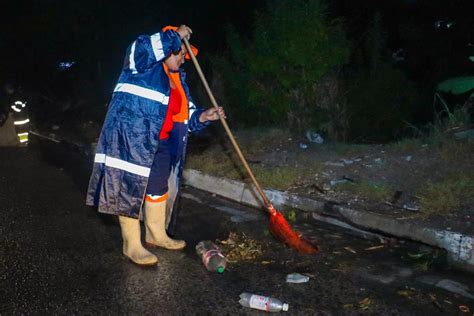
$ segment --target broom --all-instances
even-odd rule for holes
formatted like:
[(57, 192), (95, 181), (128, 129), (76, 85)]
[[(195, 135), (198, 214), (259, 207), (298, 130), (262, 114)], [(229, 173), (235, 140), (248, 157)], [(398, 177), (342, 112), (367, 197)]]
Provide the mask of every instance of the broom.
[[(270, 216), (269, 225), (269, 229), (273, 236), (293, 248), (302, 253), (306, 253), (313, 254), (319, 252), (318, 248), (307, 240), (301, 237), (301, 235), (294, 231), (286, 219), (280, 212), (276, 210), (260, 186), (255, 177), (232, 133), (225, 119), (219, 115), (220, 120), (229, 137), (234, 148), (262, 199), (264, 205)], [(185, 37), (183, 40), (188, 52), (209, 96), (211, 102), (216, 109), (218, 108), (217, 103), (199, 64), (191, 48), (188, 40)]]

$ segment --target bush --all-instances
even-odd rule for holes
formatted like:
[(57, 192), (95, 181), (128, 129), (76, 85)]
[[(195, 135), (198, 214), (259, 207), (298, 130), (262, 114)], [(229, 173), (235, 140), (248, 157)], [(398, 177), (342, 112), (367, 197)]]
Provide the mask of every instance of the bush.
[(379, 13), (375, 13), (371, 22), (368, 26), (366, 31), (360, 40), (364, 45), (353, 53), (356, 60), (353, 66), (355, 73), (347, 78), (347, 100), (348, 134), (352, 140), (369, 142), (378, 141), (389, 141), (402, 136), (407, 124), (412, 118), (420, 101), (419, 96), (414, 85), (402, 71), (398, 69), (387, 60), (389, 55), (386, 46), (386, 35), (382, 25), (382, 17)]
[(349, 91), (347, 95), (349, 126), (350, 139), (361, 141), (388, 141), (402, 136), (407, 122), (411, 121), (419, 100), (414, 84), (408, 80), (402, 71), (398, 70), (387, 64), (383, 64), (374, 71), (362, 71), (354, 77), (350, 79)]
[(228, 54), (226, 58), (216, 58), (216, 65), (222, 75), (227, 101), (226, 108), (242, 125), (282, 125), (301, 130), (311, 127), (321, 129), (328, 122), (330, 114), (327, 108), (322, 108), (317, 102), (318, 83), (324, 78), (347, 62), (350, 50), (341, 22), (337, 20), (330, 21), (326, 14), (326, 7), (321, 0), (305, 0), (288, 1), (276, 0), (268, 2), (268, 10), (257, 16), (253, 33), (248, 41), (238, 36), (231, 27), (228, 32)]

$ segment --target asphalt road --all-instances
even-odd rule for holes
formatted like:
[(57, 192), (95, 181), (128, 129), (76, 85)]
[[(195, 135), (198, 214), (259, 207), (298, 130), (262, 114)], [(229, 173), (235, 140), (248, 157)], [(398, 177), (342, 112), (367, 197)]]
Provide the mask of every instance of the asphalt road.
[[(114, 218), (99, 215), (95, 209), (84, 206), (84, 197), (91, 165), (75, 148), (64, 145), (33, 145), (28, 148), (0, 148), (0, 315), (39, 314), (98, 314), (209, 315), (260, 314), (261, 312), (242, 307), (238, 302), (240, 293), (244, 291), (276, 297), (289, 304), (288, 315), (473, 315), (474, 300), (467, 297), (474, 284), (474, 276), (449, 270), (445, 267), (441, 256), (427, 261), (413, 260), (425, 248), (415, 245), (397, 242), (382, 245), (379, 241), (362, 239), (337, 228), (324, 225), (298, 214), (293, 226), (320, 244), (322, 252), (316, 255), (300, 255), (268, 236), (266, 216), (260, 211), (243, 207), (190, 188), (183, 189), (176, 235), (189, 243), (184, 251), (153, 250), (160, 260), (156, 268), (139, 268), (122, 256), (120, 230)], [(195, 244), (202, 239), (226, 239), (229, 232), (246, 233), (250, 238), (264, 242), (264, 253), (258, 259), (231, 264), (226, 272), (220, 275), (207, 272), (194, 251)], [(299, 284), (285, 283), (286, 274), (293, 272), (305, 273), (311, 277), (309, 283)], [(459, 282), (458, 290), (465, 286), (464, 293), (455, 293), (433, 286), (440, 280)], [(470, 313), (460, 312), (459, 305), (470, 307)]]

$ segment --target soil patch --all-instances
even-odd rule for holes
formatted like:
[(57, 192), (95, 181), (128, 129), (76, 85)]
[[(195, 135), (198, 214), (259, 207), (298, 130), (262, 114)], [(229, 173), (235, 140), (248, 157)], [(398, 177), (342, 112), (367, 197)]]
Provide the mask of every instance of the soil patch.
[[(288, 131), (275, 129), (267, 130), (256, 129), (235, 132), (236, 138), (258, 179), (264, 187), (276, 189), (311, 198), (342, 203), (356, 209), (374, 212), (402, 220), (429, 221), (430, 227), (468, 233), (474, 232), (474, 175), (471, 158), (474, 153), (474, 140), (457, 140), (447, 135), (443, 138), (419, 139), (410, 139), (395, 143), (367, 145), (338, 143), (329, 143), (317, 144), (309, 142), (304, 135), (300, 137), (292, 136)], [(247, 181), (245, 171), (234, 152), (230, 141), (224, 137), (215, 138), (216, 131), (192, 139), (189, 144), (187, 168), (196, 169), (211, 175)]]

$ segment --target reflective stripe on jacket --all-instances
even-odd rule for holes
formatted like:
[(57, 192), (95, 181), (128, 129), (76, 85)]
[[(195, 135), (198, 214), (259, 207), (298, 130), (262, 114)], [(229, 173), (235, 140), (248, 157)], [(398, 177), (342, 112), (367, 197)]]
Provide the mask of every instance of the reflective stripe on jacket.
[[(128, 48), (123, 68), (113, 94), (97, 145), (93, 168), (85, 204), (98, 206), (98, 212), (142, 218), (141, 208), (155, 151), (158, 145), (158, 138), (168, 107), (170, 91), (169, 81), (162, 62), (171, 52), (179, 50), (181, 46), (179, 35), (171, 30), (148, 36), (139, 36)], [(172, 163), (169, 200), (170, 216), (179, 188), (179, 183), (182, 173), (188, 131), (195, 132), (201, 130), (208, 124), (199, 123), (199, 117), (203, 110), (195, 107), (186, 84), (184, 71), (180, 71), (181, 83), (189, 101), (189, 120), (181, 124), (174, 146), (176, 155)]]

